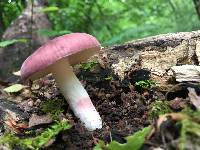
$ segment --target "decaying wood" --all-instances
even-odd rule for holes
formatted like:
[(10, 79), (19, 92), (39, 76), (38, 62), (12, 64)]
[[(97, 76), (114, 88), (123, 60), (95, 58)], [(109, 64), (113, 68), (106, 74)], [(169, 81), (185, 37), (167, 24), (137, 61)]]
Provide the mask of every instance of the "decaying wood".
[[(23, 120), (29, 118), (29, 114), (25, 112), (23, 111), (25, 110), (23, 110), (17, 106), (17, 104), (11, 101), (6, 100), (4, 99), (0, 99), (0, 111), (1, 115), (0, 116), (0, 120), (4, 120), (5, 119), (4, 116), (5, 115), (7, 115), (11, 117), (13, 118), (11, 119), (18, 120)], [(3, 113), (4, 115), (2, 115)]]
[(198, 109), (200, 109), (200, 96), (196, 94), (198, 93), (195, 92), (195, 89), (188, 87), (188, 91), (189, 91), (188, 95), (190, 99), (190, 100), (194, 106)]
[(171, 67), (173, 74), (174, 72), (174, 76), (176, 79), (176, 81), (181, 82), (185, 81), (189, 81), (200, 82), (200, 66), (192, 65), (184, 65), (180, 66), (175, 66)]
[(200, 31), (194, 31), (192, 32), (185, 32), (165, 34), (156, 36), (149, 37), (142, 39), (129, 42), (124, 44), (106, 48), (102, 50), (99, 56), (99, 60), (106, 59), (108, 64), (118, 76), (123, 79), (127, 70), (134, 69), (146, 69), (150, 70), (153, 76), (163, 77), (167, 77), (169, 73), (170, 67), (178, 65), (191, 64), (198, 65), (200, 60)]
[[(4, 48), (0, 48), (0, 78), (3, 80), (9, 78), (13, 71), (18, 71), (21, 66), (22, 62), (37, 48), (42, 44), (48, 40), (48, 38), (41, 35), (36, 32), (40, 29), (47, 29), (51, 27), (51, 25), (48, 19), (46, 14), (42, 13), (41, 10), (43, 6), (42, 0), (34, 0), (33, 10), (32, 9), (32, 5), (29, 0), (27, 6), (25, 9), (19, 17), (11, 23), (11, 24), (7, 29), (3, 35), (2, 40), (17, 39), (22, 39), (20, 38), (26, 39), (29, 41), (25, 43), (17, 43), (8, 47)], [(33, 15), (32, 16), (32, 11), (33, 11)]]

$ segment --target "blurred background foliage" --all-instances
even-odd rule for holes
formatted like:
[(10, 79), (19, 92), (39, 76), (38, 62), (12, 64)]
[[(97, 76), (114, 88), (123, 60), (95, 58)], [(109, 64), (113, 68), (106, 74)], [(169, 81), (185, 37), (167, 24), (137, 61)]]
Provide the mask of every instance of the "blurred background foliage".
[[(197, 14), (193, 0), (120, 0), (48, 0), (46, 8), (43, 9), (43, 12), (47, 13), (50, 20), (52, 24), (52, 30), (44, 30), (38, 31), (42, 34), (49, 36), (61, 35), (66, 33), (75, 32), (86, 32), (91, 34), (95, 36), (105, 45), (109, 45), (123, 43), (123, 42), (148, 36), (164, 33), (196, 30), (200, 29), (200, 21)], [(22, 11), (25, 7), (25, 0), (0, 0), (0, 38), (13, 19), (19, 16)]]

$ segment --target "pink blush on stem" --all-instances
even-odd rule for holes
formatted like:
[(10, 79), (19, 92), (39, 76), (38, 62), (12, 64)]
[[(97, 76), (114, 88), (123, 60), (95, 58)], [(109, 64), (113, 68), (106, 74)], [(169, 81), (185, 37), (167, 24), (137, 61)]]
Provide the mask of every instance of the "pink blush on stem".
[(94, 106), (91, 101), (90, 98), (86, 97), (79, 99), (76, 105), (77, 108), (80, 109), (94, 109)]

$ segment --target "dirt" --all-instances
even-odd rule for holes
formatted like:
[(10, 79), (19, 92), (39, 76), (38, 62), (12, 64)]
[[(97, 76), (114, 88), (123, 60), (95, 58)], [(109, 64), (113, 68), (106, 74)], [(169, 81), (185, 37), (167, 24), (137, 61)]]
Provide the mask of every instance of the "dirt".
[[(64, 115), (72, 117), (67, 118), (72, 121), (74, 126), (69, 130), (64, 133), (60, 134), (57, 138), (56, 142), (46, 149), (66, 149), (66, 147), (72, 147), (72, 149), (92, 149), (95, 145), (95, 140), (100, 139), (104, 140), (106, 142), (110, 142), (111, 140), (115, 140), (121, 143), (127, 142), (123, 138), (130, 135), (139, 130), (149, 125), (150, 121), (148, 116), (149, 104), (157, 99), (163, 99), (164, 95), (152, 89), (152, 90), (143, 92), (136, 90), (133, 84), (132, 77), (137, 78), (137, 74), (133, 76), (133, 74), (127, 75), (125, 80), (121, 81), (108, 69), (101, 69), (101, 68), (97, 71), (93, 72), (81, 70), (77, 75), (84, 85), (100, 115), (103, 121), (103, 128), (99, 130), (93, 132), (89, 132), (82, 126), (80, 122), (73, 114), (66, 103)], [(54, 93), (58, 93), (55, 97), (63, 98), (59, 92), (54, 89)], [(112, 79), (107, 79), (108, 76), (112, 76)], [(49, 88), (45, 88), (46, 90)]]

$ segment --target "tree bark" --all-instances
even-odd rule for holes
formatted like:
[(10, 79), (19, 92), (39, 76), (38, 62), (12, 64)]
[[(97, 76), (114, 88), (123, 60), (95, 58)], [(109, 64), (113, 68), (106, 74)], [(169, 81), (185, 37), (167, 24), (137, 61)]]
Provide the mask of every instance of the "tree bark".
[(2, 36), (3, 40), (15, 39), (19, 39), (21, 38), (26, 39), (29, 41), (26, 43), (17, 43), (12, 45), (5, 48), (0, 48), (0, 79), (5, 80), (12, 76), (12, 72), (20, 69), (21, 65), (26, 58), (37, 48), (44, 43), (50, 39), (41, 35), (37, 33), (37, 30), (42, 29), (46, 29), (51, 28), (51, 25), (46, 14), (42, 13), (40, 10), (42, 9), (43, 5), (43, 1), (39, 0), (34, 0), (33, 8), (32, 10), (32, 5), (29, 0), (28, 3), (25, 9), (19, 17), (11, 23), (11, 24), (7, 29)]

